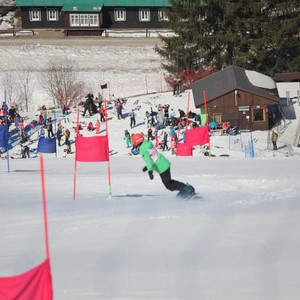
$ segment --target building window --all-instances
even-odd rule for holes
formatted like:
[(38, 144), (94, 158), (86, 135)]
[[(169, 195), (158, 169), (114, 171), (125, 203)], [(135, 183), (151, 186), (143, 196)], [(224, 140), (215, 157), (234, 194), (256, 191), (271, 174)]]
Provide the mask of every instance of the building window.
[(70, 17), (70, 25), (71, 27), (75, 26), (79, 26), (80, 22), (79, 21), (79, 15), (75, 14), (71, 14)]
[(50, 9), (52, 10), (47, 10), (47, 20), (50, 21), (58, 21), (58, 11), (54, 9)]
[(218, 125), (222, 123), (222, 114), (220, 113), (215, 113), (214, 115), (213, 113), (213, 118), (214, 122)]
[(89, 25), (89, 15), (85, 14), (81, 14), (83, 15), (80, 15), (80, 26), (84, 27), (88, 27)]
[(99, 18), (97, 14), (91, 14), (93, 15), (89, 15), (90, 21), (90, 23), (89, 23), (91, 27), (95, 27), (99, 26)]
[(41, 21), (41, 11), (38, 9), (32, 9), (29, 11), (30, 17), (30, 21)]
[(252, 111), (252, 120), (255, 122), (260, 122), (265, 121), (265, 109), (263, 108), (253, 108)]
[(117, 21), (126, 21), (126, 10), (124, 9), (115, 9), (114, 12), (114, 20)]
[(169, 19), (168, 12), (165, 10), (158, 10), (158, 21), (169, 21)]
[(99, 15), (97, 14), (70, 14), (70, 27), (95, 27), (99, 26)]
[(150, 20), (150, 10), (146, 9), (143, 9), (139, 11), (139, 21), (142, 22), (149, 22)]

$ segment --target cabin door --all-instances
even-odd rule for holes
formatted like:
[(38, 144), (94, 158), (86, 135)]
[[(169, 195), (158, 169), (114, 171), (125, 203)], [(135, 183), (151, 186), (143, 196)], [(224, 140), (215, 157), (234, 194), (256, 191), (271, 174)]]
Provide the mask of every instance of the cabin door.
[(249, 130), (250, 128), (250, 111), (245, 109), (246, 110), (239, 110), (239, 126), (241, 130)]

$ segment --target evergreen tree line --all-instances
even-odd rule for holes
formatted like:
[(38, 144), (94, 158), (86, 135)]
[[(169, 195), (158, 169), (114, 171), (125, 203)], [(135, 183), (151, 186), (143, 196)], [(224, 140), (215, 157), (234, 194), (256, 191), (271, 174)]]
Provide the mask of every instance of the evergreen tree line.
[(170, 36), (159, 36), (163, 43), (162, 47), (156, 46), (155, 50), (164, 60), (163, 67), (171, 74), (179, 74), (185, 70), (200, 70), (213, 66), (216, 72), (228, 66), (233, 65), (260, 72), (273, 77), (275, 73), (299, 71), (300, 55), (300, 9), (299, 0), (231, 0), (227, 1), (221, 0), (168, 0), (172, 5), (171, 11), (166, 12), (169, 19), (166, 23), (167, 28), (173, 31), (174, 35)]

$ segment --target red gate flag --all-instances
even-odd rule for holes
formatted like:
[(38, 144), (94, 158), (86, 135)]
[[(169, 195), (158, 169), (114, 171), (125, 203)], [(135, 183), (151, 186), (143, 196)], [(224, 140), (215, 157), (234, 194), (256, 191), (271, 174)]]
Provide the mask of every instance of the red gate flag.
[(209, 139), (209, 126), (207, 125), (202, 127), (186, 130), (186, 143), (190, 145), (191, 146), (208, 144), (210, 140)]
[(177, 143), (177, 147), (176, 156), (192, 156), (193, 154), (192, 149), (193, 151), (193, 147), (190, 145), (186, 143)]
[(38, 142), (37, 151), (39, 153), (56, 153), (56, 138), (50, 138), (40, 137)]
[(46, 259), (43, 263), (32, 269), (20, 275), (0, 278), (0, 300), (10, 300), (14, 299), (21, 300), (53, 300), (52, 283), (49, 259)]
[(76, 153), (75, 160), (81, 162), (98, 162), (109, 161), (108, 137), (107, 135), (103, 136), (84, 137), (79, 135), (76, 138)]

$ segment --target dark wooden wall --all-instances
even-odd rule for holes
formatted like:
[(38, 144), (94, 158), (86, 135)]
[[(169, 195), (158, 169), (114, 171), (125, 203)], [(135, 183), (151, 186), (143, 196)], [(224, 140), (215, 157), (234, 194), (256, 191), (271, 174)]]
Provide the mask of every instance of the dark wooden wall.
[[(269, 130), (268, 117), (268, 105), (278, 104), (278, 102), (274, 100), (269, 99), (247, 92), (241, 90), (237, 90), (237, 94), (233, 91), (227, 94), (221, 96), (207, 103), (207, 107), (209, 118), (209, 122), (214, 121), (214, 114), (221, 114), (222, 116), (221, 122), (230, 122), (230, 124), (234, 126), (238, 126), (242, 129), (263, 130)], [(254, 121), (252, 110), (255, 108), (260, 108), (264, 109), (264, 121)]]

